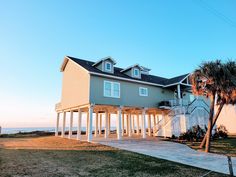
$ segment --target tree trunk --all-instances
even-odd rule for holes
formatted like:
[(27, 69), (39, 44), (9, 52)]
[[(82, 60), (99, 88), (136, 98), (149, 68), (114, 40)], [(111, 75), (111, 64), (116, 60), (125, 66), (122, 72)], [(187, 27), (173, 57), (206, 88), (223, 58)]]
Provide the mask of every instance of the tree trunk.
[(211, 132), (212, 128), (212, 123), (214, 114), (215, 98), (215, 93), (213, 93), (211, 102), (210, 111), (208, 125), (208, 130), (206, 134), (207, 135), (206, 142), (205, 152), (209, 152), (210, 150), (210, 143), (212, 131)]
[[(213, 119), (212, 125), (212, 129), (216, 123), (217, 120), (223, 107), (225, 103), (221, 103), (218, 109), (216, 114)], [(207, 132), (206, 133), (203, 140), (202, 141), (199, 147), (199, 148), (203, 148), (204, 147), (206, 142)]]

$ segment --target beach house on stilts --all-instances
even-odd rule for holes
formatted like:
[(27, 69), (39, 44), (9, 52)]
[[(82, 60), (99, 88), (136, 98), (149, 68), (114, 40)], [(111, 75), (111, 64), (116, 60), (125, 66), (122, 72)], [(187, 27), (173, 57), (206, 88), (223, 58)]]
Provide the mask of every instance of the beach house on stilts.
[[(55, 135), (58, 136), (59, 130), (59, 122), (62, 121), (61, 136), (65, 138), (65, 133), (66, 119), (69, 118), (69, 131), (68, 138), (72, 138), (72, 128), (77, 126), (77, 140), (81, 139), (81, 127), (82, 115), (86, 115), (86, 137), (87, 141), (91, 141), (93, 137), (102, 136), (109, 139), (111, 120), (111, 115), (115, 116), (116, 134), (118, 140), (125, 136), (131, 137), (134, 135), (144, 139), (147, 136), (165, 136), (169, 137), (173, 135), (177, 136), (181, 133), (186, 131), (190, 127), (196, 124), (206, 126), (209, 112), (209, 107), (206, 100), (194, 97), (191, 93), (191, 86), (188, 73), (183, 75), (171, 78), (167, 78), (151, 75), (149, 69), (139, 64), (135, 64), (126, 68), (115, 67), (116, 61), (111, 57), (103, 58), (95, 62), (66, 56), (63, 62), (60, 70), (63, 74), (61, 101), (56, 106), (57, 118)], [(101, 130), (104, 126), (104, 131)]]

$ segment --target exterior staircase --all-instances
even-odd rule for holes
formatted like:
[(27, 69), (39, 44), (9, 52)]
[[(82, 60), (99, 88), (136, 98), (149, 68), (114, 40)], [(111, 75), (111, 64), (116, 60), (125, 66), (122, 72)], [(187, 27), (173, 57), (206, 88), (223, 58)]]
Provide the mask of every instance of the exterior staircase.
[[(185, 100), (179, 100), (175, 101), (171, 100), (170, 103), (171, 106), (167, 115), (164, 116), (161, 120), (157, 122), (157, 124), (152, 127), (154, 137), (155, 136), (162, 136), (169, 137), (173, 135), (177, 136), (181, 133), (185, 132), (191, 127), (195, 124), (197, 124), (201, 126), (205, 126), (205, 122), (203, 123), (196, 122), (197, 119), (201, 119), (203, 120), (208, 119), (209, 111), (209, 106), (205, 101), (205, 100), (199, 98), (195, 98), (192, 102), (189, 103)], [(180, 126), (177, 125), (179, 124)]]

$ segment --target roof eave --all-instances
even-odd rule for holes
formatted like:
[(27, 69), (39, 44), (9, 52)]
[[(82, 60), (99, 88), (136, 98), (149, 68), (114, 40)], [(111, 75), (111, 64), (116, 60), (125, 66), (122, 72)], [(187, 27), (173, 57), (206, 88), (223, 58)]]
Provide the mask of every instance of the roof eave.
[(102, 73), (93, 72), (89, 71), (89, 74), (100, 76), (111, 78), (122, 80), (134, 82), (138, 83), (142, 83), (144, 84), (156, 86), (162, 87), (165, 85), (154, 83), (148, 82), (140, 80), (130, 79), (132, 78), (125, 78), (112, 75), (110, 75)]
[(62, 64), (61, 63), (60, 72), (63, 72), (70, 58), (67, 56), (65, 56)]

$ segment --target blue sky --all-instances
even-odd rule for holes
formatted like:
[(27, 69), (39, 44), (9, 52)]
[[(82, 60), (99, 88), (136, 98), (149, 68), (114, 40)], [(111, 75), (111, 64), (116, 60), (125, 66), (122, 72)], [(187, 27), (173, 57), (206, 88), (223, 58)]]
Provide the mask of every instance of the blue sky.
[(68, 55), (95, 61), (106, 56), (111, 56), (117, 60), (117, 66), (124, 67), (137, 63), (148, 67), (152, 69), (151, 73), (159, 76), (170, 77), (190, 72), (204, 60), (217, 59), (236, 59), (236, 1), (232, 0), (157, 0), (143, 1), (139, 0), (99, 1), (78, 1), (47, 0), (33, 1), (28, 0), (16, 1), (10, 0), (2, 1), (0, 7), (0, 63), (1, 67), (0, 72), (1, 81), (0, 94), (0, 125), (5, 127), (40, 126), (53, 126), (55, 119), (54, 104), (59, 101), (61, 92), (61, 75), (59, 68), (65, 55)]

